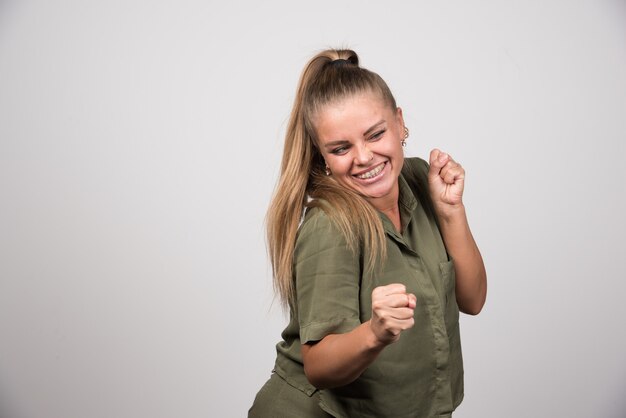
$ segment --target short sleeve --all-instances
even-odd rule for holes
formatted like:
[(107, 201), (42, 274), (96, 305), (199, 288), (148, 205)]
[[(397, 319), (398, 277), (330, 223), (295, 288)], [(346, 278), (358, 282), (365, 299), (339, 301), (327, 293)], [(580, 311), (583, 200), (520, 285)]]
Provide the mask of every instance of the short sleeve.
[(297, 304), (301, 343), (317, 341), (330, 334), (339, 334), (349, 332), (360, 324), (359, 294), (360, 272), (359, 257), (348, 246), (344, 236), (321, 209), (314, 208), (299, 229), (294, 256), (294, 267)]

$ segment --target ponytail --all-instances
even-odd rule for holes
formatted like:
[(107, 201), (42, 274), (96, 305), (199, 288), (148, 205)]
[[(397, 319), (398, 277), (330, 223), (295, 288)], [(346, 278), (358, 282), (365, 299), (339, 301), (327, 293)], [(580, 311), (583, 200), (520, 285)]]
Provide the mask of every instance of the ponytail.
[(306, 207), (320, 207), (344, 235), (349, 246), (355, 252), (362, 247), (368, 255), (364, 261), (366, 272), (373, 272), (386, 256), (385, 236), (381, 220), (375, 208), (356, 192), (340, 185), (331, 177), (325, 175), (323, 158), (318, 148), (315, 127), (313, 122), (316, 115), (325, 105), (362, 92), (375, 92), (395, 111), (396, 103), (388, 87), (379, 75), (359, 66), (359, 59), (355, 51), (330, 49), (317, 54), (306, 65), (300, 78), (286, 133), (279, 180), (267, 214), (267, 238), (275, 289), (284, 305), (294, 306), (295, 296), (293, 273), (293, 258), (297, 231)]

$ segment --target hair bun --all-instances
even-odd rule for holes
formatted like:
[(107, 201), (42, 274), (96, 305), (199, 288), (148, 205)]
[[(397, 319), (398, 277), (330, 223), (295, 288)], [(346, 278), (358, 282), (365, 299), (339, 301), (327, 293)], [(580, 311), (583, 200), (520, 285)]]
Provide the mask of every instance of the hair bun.
[(344, 65), (348, 65), (352, 64), (349, 60), (342, 58), (338, 58), (340, 59), (336, 59), (330, 62), (333, 65), (337, 66)]
[(341, 50), (330, 50), (335, 53), (336, 58), (329, 62), (333, 65), (338, 65), (336, 66), (345, 65), (352, 65), (358, 67), (359, 65), (359, 60), (358, 56), (354, 51), (347, 49)]

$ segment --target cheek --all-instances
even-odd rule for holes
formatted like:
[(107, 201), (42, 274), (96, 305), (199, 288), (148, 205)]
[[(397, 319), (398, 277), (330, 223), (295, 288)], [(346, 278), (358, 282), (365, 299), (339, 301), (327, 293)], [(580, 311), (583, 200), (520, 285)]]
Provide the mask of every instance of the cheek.
[(323, 156), (326, 163), (333, 173), (339, 173), (344, 165), (344, 164), (339, 156), (331, 154), (327, 154)]
[(391, 155), (395, 156), (404, 154), (403, 153), (403, 149), (400, 140), (398, 140), (393, 136), (388, 139), (390, 140), (386, 142), (385, 146), (385, 150), (391, 157)]
[(351, 166), (350, 160), (346, 157), (347, 158), (341, 159), (337, 162), (337, 170), (336, 168), (337, 173), (346, 174), (348, 174), (350, 170)]

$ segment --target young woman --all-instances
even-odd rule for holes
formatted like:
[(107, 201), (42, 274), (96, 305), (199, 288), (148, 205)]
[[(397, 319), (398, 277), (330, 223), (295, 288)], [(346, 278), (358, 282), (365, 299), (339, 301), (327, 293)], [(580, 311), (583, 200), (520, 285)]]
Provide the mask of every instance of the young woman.
[(279, 183), (268, 213), (268, 241), (276, 288), (290, 313), (290, 321), (277, 346), (277, 357), (272, 376), (257, 394), (248, 417), (278, 418), (283, 417), (449, 417), (463, 399), (463, 371), (459, 330), (459, 311), (474, 315), (480, 313), (486, 298), (486, 274), (481, 256), (471, 234), (462, 200), (465, 170), (446, 153), (434, 149), (428, 161), (404, 157), (403, 146), (409, 135), (402, 113), (385, 82), (376, 74), (359, 66), (357, 54), (350, 50), (327, 50), (314, 56), (303, 70), (287, 131)]

